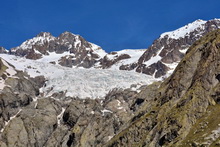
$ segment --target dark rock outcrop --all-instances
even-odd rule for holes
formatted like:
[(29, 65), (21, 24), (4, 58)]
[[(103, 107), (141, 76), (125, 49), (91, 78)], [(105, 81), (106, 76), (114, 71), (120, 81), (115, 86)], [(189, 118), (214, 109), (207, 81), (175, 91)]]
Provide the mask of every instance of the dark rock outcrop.
[[(121, 55), (116, 55), (113, 59), (109, 59), (107, 55), (103, 57), (100, 61), (100, 67), (104, 69), (109, 68), (113, 65), (119, 61), (126, 59), (132, 58), (127, 54), (123, 54)], [(113, 54), (118, 54), (116, 53), (112, 52), (114, 53), (110, 53), (110, 55)]]

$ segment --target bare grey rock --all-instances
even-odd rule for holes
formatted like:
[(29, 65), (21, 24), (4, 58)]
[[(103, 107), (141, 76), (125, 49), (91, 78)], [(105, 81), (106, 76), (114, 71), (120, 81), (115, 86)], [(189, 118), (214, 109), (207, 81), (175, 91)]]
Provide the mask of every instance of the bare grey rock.
[(8, 52), (4, 47), (0, 47), (0, 53), (3, 54), (7, 54)]

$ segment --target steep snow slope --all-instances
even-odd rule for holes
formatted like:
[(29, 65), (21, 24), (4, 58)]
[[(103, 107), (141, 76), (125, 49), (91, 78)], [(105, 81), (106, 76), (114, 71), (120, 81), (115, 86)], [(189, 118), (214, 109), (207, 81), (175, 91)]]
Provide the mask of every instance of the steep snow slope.
[[(195, 30), (198, 29), (204, 30), (204, 24), (208, 22), (200, 19), (199, 19), (182, 27), (176, 30), (169, 32), (168, 32), (161, 34), (160, 38), (162, 38), (166, 36), (166, 34), (169, 38), (176, 39), (183, 38), (187, 35), (188, 35)], [(196, 34), (199, 35), (201, 34)]]
[(12, 51), (16, 51), (18, 48), (22, 48), (23, 50), (32, 49), (34, 45), (45, 45), (43, 44), (47, 43), (51, 41), (54, 41), (56, 38), (49, 33), (47, 32), (43, 32), (45, 33), (41, 33), (35, 37), (24, 42), (18, 47), (17, 47), (13, 49), (12, 50)]
[[(145, 74), (154, 76), (155, 78), (162, 77), (167, 77), (173, 70), (180, 60), (181, 60), (188, 49), (194, 42), (209, 32), (211, 32), (220, 28), (220, 19), (215, 19), (207, 21), (201, 20), (199, 19), (180, 28), (170, 32), (168, 32), (161, 34), (159, 38), (155, 40), (151, 46), (146, 50), (140, 58), (139, 57), (138, 63), (135, 68), (135, 71), (142, 73), (146, 73)], [(132, 70), (133, 68), (134, 70), (134, 64), (131, 64), (130, 67), (133, 66)], [(128, 69), (130, 69), (128, 63), (127, 68)]]
[(40, 90), (45, 93), (46, 96), (50, 96), (54, 93), (64, 92), (66, 96), (70, 96), (75, 97), (84, 98), (88, 97), (93, 98), (101, 98), (105, 96), (111, 89), (116, 88), (129, 88), (133, 84), (137, 84), (138, 87), (144, 84), (149, 84), (156, 80), (151, 77), (146, 75), (133, 72), (113, 70), (93, 69), (86, 69), (74, 68), (76, 69), (71, 68), (63, 67), (59, 65), (47, 64), (49, 63), (34, 60), (30, 60), (22, 57), (18, 57), (13, 55), (7, 55), (1, 54), (0, 57), (1, 57), (13, 65), (19, 70), (25, 71), (32, 77), (38, 76), (43, 74), (47, 80), (46, 86)]
[(129, 55), (131, 58), (127, 59), (124, 60), (123, 63), (128, 64), (132, 63), (138, 60), (141, 55), (147, 50), (145, 49), (123, 49), (125, 50), (116, 51), (117, 54), (115, 55), (108, 54), (107, 56), (109, 59), (113, 59), (117, 57), (115, 56), (119, 56), (125, 54)]
[(89, 42), (91, 44), (92, 48), (92, 49), (94, 52), (95, 53), (99, 56), (99, 59), (104, 57), (107, 53), (99, 46), (93, 43)]
[(115, 51), (109, 54), (106, 54), (106, 58), (110, 61), (118, 60), (117, 59), (121, 57), (119, 56), (128, 55), (130, 58), (120, 60), (113, 64), (109, 69), (118, 70), (120, 69), (120, 66), (134, 63), (137, 63), (138, 60), (141, 56), (146, 50), (147, 49), (126, 49), (119, 51)]

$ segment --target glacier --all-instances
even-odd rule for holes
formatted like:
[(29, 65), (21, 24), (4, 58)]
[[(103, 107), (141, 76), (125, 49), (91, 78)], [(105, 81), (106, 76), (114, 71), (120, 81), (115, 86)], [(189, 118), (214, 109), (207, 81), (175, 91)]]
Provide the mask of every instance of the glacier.
[(0, 54), (1, 59), (2, 58), (14, 66), (18, 70), (24, 71), (30, 75), (30, 77), (43, 76), (45, 77), (47, 81), (44, 87), (41, 88), (41, 92), (43, 93), (45, 97), (51, 96), (55, 93), (59, 93), (61, 92), (65, 94), (65, 96), (83, 98), (104, 98), (107, 93), (111, 90), (115, 88), (120, 88), (125, 89), (130, 88), (138, 92), (138, 90), (130, 87), (132, 86), (141, 87), (142, 85), (146, 85), (150, 84), (155, 81), (162, 80), (160, 79), (156, 79), (150, 76), (132, 71), (125, 71), (106, 69), (96, 69), (72, 68), (64, 67), (59, 65), (55, 65), (41, 60), (32, 60), (12, 55)]

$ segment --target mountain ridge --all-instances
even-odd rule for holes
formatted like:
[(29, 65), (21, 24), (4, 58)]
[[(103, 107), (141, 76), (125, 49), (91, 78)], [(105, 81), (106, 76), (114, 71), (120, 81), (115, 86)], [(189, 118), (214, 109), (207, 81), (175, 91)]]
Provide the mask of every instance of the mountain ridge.
[[(82, 37), (78, 35), (68, 32), (61, 33), (58, 37), (54, 37), (51, 33), (47, 32), (40, 32), (37, 36), (22, 43), (20, 46), (10, 49), (9, 54), (12, 54), (20, 56), (24, 56), (29, 59), (37, 60), (45, 57), (49, 60), (49, 56), (55, 52), (59, 57), (56, 61), (50, 60), (51, 63), (74, 68), (76, 67), (91, 68), (111, 69), (124, 70), (135, 71), (141, 73), (149, 75), (155, 78), (161, 78), (168, 77), (172, 72), (175, 68), (178, 63), (182, 58), (190, 45), (197, 40), (209, 32), (220, 28), (220, 19), (215, 19), (207, 21), (201, 20), (197, 20), (182, 27), (173, 31), (162, 33), (159, 38), (154, 41), (152, 45), (147, 48), (144, 53), (142, 49), (138, 50), (140, 52), (135, 54), (135, 50), (130, 50), (130, 53), (128, 50), (114, 51), (107, 54), (101, 47), (87, 41)], [(3, 49), (2, 52), (6, 53)], [(132, 56), (133, 53), (136, 56)]]

